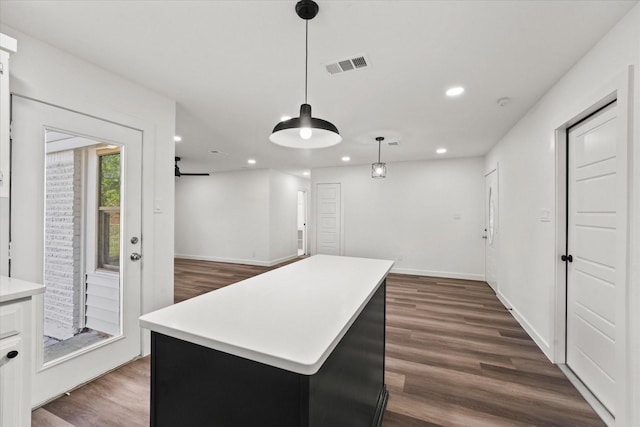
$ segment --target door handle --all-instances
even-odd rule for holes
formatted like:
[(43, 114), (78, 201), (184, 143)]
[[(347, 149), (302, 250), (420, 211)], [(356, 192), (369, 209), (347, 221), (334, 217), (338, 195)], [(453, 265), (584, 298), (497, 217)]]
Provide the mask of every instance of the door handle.
[(573, 262), (573, 258), (572, 255), (564, 255), (564, 253), (561, 257), (561, 260), (565, 262)]
[(142, 257), (142, 255), (134, 252), (130, 255), (130, 259), (133, 261), (137, 261), (141, 259)]

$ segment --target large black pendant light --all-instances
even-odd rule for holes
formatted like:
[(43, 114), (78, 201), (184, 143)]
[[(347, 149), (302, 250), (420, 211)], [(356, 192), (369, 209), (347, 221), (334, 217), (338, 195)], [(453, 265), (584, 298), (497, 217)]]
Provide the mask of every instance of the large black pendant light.
[(305, 103), (300, 106), (300, 116), (279, 122), (274, 128), (272, 133), (269, 138), (271, 142), (282, 146), (294, 148), (322, 148), (332, 146), (340, 143), (342, 139), (335, 125), (327, 121), (317, 118), (311, 116), (311, 107), (307, 102), (308, 60), (308, 22), (316, 16), (319, 10), (317, 3), (312, 0), (302, 0), (296, 3), (295, 10), (299, 17), (305, 20)]

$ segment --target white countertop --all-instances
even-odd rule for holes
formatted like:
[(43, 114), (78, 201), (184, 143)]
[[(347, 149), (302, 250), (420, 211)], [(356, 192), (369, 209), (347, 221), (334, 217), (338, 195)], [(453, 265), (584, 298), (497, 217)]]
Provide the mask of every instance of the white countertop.
[(317, 372), (373, 295), (393, 265), (393, 261), (323, 255), (317, 255), (145, 315), (140, 318), (140, 326), (159, 333), (297, 373), (311, 375)]
[(19, 299), (42, 293), (45, 291), (44, 285), (25, 281), (18, 279), (5, 276), (0, 276), (0, 303), (8, 302)]

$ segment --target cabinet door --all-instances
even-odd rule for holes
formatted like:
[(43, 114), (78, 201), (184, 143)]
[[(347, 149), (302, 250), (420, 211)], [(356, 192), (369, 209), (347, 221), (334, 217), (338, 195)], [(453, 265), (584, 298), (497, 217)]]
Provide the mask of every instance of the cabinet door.
[[(29, 425), (30, 421), (24, 419), (25, 413), (30, 415), (30, 411), (24, 409), (25, 401), (23, 394), (24, 382), (23, 373), (26, 356), (23, 351), (23, 341), (19, 335), (0, 340), (0, 427), (9, 427)], [(18, 352), (14, 357), (9, 357), (15, 355), (10, 352)]]

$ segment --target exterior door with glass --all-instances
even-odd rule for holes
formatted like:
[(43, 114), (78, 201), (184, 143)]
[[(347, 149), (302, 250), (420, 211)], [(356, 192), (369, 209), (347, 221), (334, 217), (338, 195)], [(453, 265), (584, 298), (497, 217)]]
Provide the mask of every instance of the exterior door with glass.
[(35, 300), (36, 338), (32, 406), (39, 405), (138, 356), (141, 343), (138, 319), (140, 313), (141, 249), (141, 159), (142, 137), (141, 131), (14, 95), (12, 101), (11, 236), (10, 276), (46, 284), (46, 293)]

